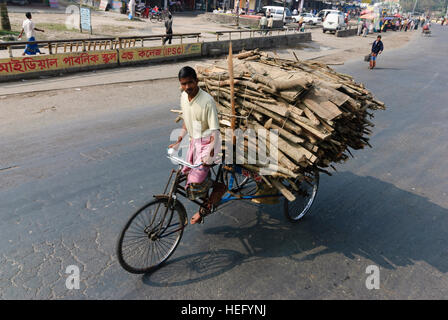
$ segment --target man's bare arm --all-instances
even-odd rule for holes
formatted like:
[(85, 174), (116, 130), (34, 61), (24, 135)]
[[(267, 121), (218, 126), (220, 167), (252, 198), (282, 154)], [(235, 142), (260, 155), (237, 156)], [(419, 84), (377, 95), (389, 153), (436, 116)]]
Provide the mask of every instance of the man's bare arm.
[(186, 127), (184, 122), (183, 121), (182, 129), (178, 137), (177, 142), (170, 145), (169, 144), (169, 148), (174, 148), (176, 149), (177, 147), (183, 139), (184, 136), (186, 135), (187, 131)]

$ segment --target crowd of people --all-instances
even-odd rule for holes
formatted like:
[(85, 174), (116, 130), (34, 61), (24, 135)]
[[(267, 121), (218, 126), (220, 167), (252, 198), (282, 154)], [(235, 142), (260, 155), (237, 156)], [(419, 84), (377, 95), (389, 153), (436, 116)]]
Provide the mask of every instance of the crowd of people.
[(430, 28), (430, 21), (428, 16), (427, 18), (421, 17), (414, 18), (396, 17), (384, 17), (379, 22), (379, 28), (377, 29), (374, 24), (371, 20), (363, 19), (358, 19), (358, 36), (367, 36), (367, 34), (375, 32), (399, 31), (403, 31), (405, 32), (414, 30), (418, 30), (419, 26), (422, 28)]

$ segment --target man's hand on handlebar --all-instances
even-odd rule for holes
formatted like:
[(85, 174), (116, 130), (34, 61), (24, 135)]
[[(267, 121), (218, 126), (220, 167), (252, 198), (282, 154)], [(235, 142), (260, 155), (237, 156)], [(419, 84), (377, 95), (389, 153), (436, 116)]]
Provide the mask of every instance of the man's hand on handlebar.
[(177, 150), (182, 140), (182, 137), (179, 137), (177, 141), (177, 142), (174, 143), (168, 146), (169, 149), (171, 149), (171, 148), (175, 150)]

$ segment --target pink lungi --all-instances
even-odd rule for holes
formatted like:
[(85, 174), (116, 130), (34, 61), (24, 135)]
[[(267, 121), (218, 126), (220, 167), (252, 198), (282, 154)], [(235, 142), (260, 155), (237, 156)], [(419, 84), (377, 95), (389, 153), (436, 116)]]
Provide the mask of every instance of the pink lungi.
[[(209, 147), (211, 136), (203, 138), (191, 139), (187, 155), (186, 161), (194, 165), (201, 163), (201, 158), (208, 158), (207, 152), (209, 151)], [(187, 186), (191, 183), (202, 183), (207, 176), (210, 169), (210, 167), (201, 165), (200, 167), (192, 169), (185, 166), (182, 170), (183, 174), (188, 174), (186, 185)]]

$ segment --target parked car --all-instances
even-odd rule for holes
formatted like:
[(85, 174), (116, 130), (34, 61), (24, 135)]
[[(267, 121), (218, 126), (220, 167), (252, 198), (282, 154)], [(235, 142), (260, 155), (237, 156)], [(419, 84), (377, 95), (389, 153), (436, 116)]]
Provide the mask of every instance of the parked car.
[(344, 29), (348, 26), (345, 22), (344, 15), (341, 11), (337, 13), (329, 13), (326, 17), (322, 25), (324, 34), (327, 31), (331, 31), (335, 32), (338, 30)]
[(333, 9), (323, 9), (325, 10), (321, 10), (317, 15), (318, 17), (322, 19), (322, 21), (324, 21), (326, 17), (329, 13), (337, 13), (341, 12), (341, 11)]
[(314, 25), (318, 23), (322, 22), (322, 20), (321, 18), (310, 13), (302, 13), (302, 14), (294, 16), (293, 15), (293, 20), (294, 18), (295, 22), (299, 22), (300, 18), (303, 17), (303, 19), (304, 23), (308, 24), (312, 24)]
[(270, 14), (273, 15), (274, 20), (282, 20), (283, 18), (283, 10), (285, 9), (284, 22), (285, 23), (289, 23), (295, 21), (292, 17), (291, 10), (290, 12), (289, 8), (285, 8), (279, 6), (264, 6), (262, 9), (265, 14), (269, 11)]

